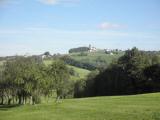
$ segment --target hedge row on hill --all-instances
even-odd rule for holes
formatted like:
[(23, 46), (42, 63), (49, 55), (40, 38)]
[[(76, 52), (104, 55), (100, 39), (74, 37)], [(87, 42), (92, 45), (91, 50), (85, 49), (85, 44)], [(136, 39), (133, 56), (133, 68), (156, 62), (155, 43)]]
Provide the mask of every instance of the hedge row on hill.
[(96, 68), (97, 67), (93, 65), (88, 63), (84, 63), (79, 61), (77, 61), (73, 59), (68, 56), (64, 56), (60, 58), (67, 64), (81, 68), (89, 70), (95, 70)]
[(83, 52), (85, 52), (89, 50), (89, 48), (87, 47), (79, 47), (77, 48), (73, 48), (69, 50), (69, 54), (70, 53)]

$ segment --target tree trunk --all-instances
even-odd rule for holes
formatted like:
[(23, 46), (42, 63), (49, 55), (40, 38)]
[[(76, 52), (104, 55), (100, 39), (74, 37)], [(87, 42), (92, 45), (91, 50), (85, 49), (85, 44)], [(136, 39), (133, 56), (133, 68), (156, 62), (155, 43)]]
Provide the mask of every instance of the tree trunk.
[(13, 104), (15, 104), (15, 97), (13, 95), (12, 99), (13, 97)]
[(26, 103), (26, 100), (24, 94), (23, 96), (23, 105), (27, 104)]
[(18, 104), (21, 104), (22, 103), (22, 99), (21, 96), (18, 96), (19, 101)]
[(1, 105), (5, 104), (4, 103), (4, 99), (2, 95), (1, 97)]
[(30, 103), (32, 106), (33, 102), (32, 104), (33, 100), (32, 96), (30, 96), (30, 97)]
[(11, 103), (11, 100), (13, 99), (9, 98), (8, 99), (8, 105), (12, 104)]

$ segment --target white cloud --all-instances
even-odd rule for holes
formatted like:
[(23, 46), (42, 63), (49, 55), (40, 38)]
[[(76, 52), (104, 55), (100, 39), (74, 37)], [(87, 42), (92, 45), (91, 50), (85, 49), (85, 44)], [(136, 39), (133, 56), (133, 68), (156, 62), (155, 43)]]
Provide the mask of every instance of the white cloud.
[(74, 4), (79, 2), (79, 0), (37, 0), (40, 2), (47, 5), (51, 5), (62, 4)]
[(100, 29), (107, 30), (112, 29), (116, 29), (125, 28), (127, 26), (123, 25), (117, 24), (114, 23), (104, 22), (98, 25), (99, 30)]

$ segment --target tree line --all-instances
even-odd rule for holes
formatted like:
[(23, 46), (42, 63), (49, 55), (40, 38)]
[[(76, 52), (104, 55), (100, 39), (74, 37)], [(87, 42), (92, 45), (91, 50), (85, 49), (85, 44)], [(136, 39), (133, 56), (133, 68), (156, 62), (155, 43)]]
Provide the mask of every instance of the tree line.
[(121, 95), (136, 94), (152, 92), (160, 92), (160, 59), (158, 55), (154, 54), (148, 54), (150, 53), (144, 51), (140, 51), (136, 48), (129, 50), (126, 51), (125, 54), (116, 61), (111, 64), (108, 68), (103, 71), (99, 73), (95, 71), (91, 72), (86, 81), (79, 81), (76, 83), (74, 96), (77, 97), (99, 96), (114, 95)]
[(73, 48), (69, 50), (69, 53), (74, 53), (81, 52), (85, 52), (89, 51), (89, 48), (87, 47), (80, 47), (76, 48)]
[(84, 61), (79, 61), (75, 60), (69, 56), (62, 56), (60, 59), (62, 60), (67, 64), (81, 68), (89, 70), (94, 70), (98, 68), (94, 65), (90, 63), (82, 62)]

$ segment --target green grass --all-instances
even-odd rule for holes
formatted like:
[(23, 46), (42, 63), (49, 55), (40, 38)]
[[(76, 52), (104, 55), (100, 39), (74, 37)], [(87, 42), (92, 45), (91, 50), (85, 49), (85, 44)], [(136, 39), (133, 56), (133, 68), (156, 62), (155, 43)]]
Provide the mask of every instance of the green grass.
[[(84, 69), (73, 66), (69, 65), (67, 65), (69, 68), (73, 68), (76, 73), (78, 73), (78, 76), (71, 76), (71, 80), (75, 80), (74, 81), (86, 78), (86, 76), (91, 72), (88, 70)], [(53, 61), (54, 60), (44, 60), (44, 64), (46, 65), (50, 65)]]
[(99, 59), (104, 60), (107, 64), (108, 65), (114, 60), (118, 59), (120, 57), (125, 53), (123, 52), (121, 52), (117, 54), (112, 55), (104, 53), (104, 51), (99, 51), (97, 52), (88, 53), (87, 51), (87, 56), (83, 56), (79, 55), (82, 53), (73, 53), (69, 54), (70, 57), (78, 61), (82, 61), (86, 63), (89, 63), (94, 65), (98, 64), (95, 62)]
[(148, 94), (129, 96), (124, 96), (102, 97), (85, 98), (81, 99), (67, 99), (62, 101), (58, 103), (53, 102), (55, 101), (49, 101), (51, 102), (32, 106), (33, 105), (26, 105), (17, 107), (7, 108), (0, 108), (0, 120), (160, 120), (160, 93), (155, 93), (153, 94)]
[(4, 61), (0, 61), (0, 66), (2, 66), (3, 65), (5, 61), (3, 60)]
[(48, 66), (49, 64), (50, 66), (53, 62), (53, 60), (43, 60), (43, 63)]
[(76, 80), (74, 81), (81, 79), (85, 79), (86, 77), (90, 72), (89, 70), (84, 69), (72, 66), (68, 65), (69, 68), (73, 68), (76, 73), (78, 73), (78, 76), (71, 76), (71, 80)]

